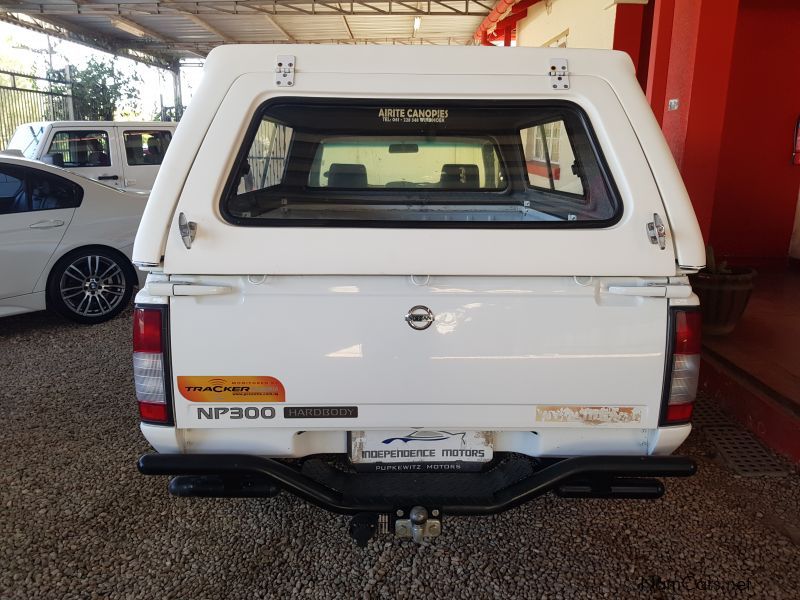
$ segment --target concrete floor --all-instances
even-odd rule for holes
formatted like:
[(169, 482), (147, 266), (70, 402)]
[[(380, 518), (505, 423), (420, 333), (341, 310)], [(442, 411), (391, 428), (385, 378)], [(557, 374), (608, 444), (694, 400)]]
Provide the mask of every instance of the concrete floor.
[(0, 472), (0, 598), (193, 598), (542, 598), (713, 597), (797, 598), (800, 582), (800, 478), (796, 474), (773, 478), (739, 478), (721, 463), (703, 436), (696, 432), (679, 452), (696, 456), (701, 467), (698, 476), (669, 483), (667, 496), (657, 501), (580, 501), (547, 497), (493, 518), (446, 518), (443, 537), (422, 547), (384, 537), (359, 550), (346, 535), (347, 521), (284, 495), (271, 500), (193, 500), (168, 497), (165, 479), (140, 477), (133, 463), (148, 447), (138, 431), (130, 368), (130, 312), (109, 323), (91, 328), (68, 324), (43, 313), (0, 320), (0, 410), (5, 464)]

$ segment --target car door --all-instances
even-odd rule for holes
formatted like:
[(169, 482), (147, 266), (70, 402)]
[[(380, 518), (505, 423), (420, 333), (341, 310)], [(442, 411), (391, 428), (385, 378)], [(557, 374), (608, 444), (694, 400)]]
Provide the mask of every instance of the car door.
[(50, 258), (63, 237), (66, 230), (82, 197), (82, 187), (61, 177), (33, 169), (0, 164), (0, 274), (0, 298), (7, 298), (31, 293)]
[(107, 185), (122, 187), (122, 167), (114, 128), (90, 127), (68, 127), (54, 132), (43, 160), (54, 165), (68, 169), (86, 177), (100, 181)]
[(172, 130), (165, 128), (119, 128), (121, 146), (124, 150), (124, 177), (123, 186), (127, 189), (134, 191), (148, 191), (152, 188), (164, 156), (172, 138)]

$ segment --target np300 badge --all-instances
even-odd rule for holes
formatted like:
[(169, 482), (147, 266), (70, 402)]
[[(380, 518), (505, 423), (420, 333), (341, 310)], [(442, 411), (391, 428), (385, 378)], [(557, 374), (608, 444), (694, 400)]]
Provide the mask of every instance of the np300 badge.
[(422, 305), (418, 305), (411, 308), (405, 317), (406, 322), (415, 330), (425, 330), (432, 324), (435, 318), (433, 312), (427, 307)]

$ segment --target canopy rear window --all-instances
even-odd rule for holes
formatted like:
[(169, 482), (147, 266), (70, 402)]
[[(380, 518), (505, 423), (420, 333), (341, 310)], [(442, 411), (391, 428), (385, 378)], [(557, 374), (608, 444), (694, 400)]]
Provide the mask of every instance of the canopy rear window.
[(291, 100), (285, 99), (267, 103), (253, 121), (221, 202), (222, 213), (230, 222), (242, 225), (302, 226), (521, 227), (606, 226), (618, 221), (622, 207), (584, 113), (572, 104), (442, 102), (435, 105), (421, 102), (398, 103)]

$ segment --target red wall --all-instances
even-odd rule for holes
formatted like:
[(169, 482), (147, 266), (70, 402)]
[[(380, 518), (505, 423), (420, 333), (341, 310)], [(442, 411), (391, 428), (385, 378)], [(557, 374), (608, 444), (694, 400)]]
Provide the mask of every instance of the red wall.
[(652, 27), (652, 5), (627, 4), (618, 4), (616, 9), (613, 44), (613, 49), (627, 52), (631, 58), (638, 78), (643, 88), (647, 85), (648, 59), (650, 40), (650, 31)]
[(800, 114), (800, 2), (796, 0), (740, 0), (740, 10), (736, 28), (731, 75), (729, 84), (711, 225), (711, 241), (718, 255), (745, 257), (787, 257), (800, 185), (800, 166), (791, 166), (792, 137), (796, 120)]
[(683, 153), (690, 111), (693, 75), (700, 15), (701, 3), (691, 0), (675, 0), (674, 7), (671, 43), (666, 85), (666, 101), (676, 97), (680, 103), (679, 110), (667, 111), (665, 105), (662, 120), (662, 128), (678, 167), (682, 167)]
[(665, 100), (676, 98), (681, 102), (678, 110), (665, 112), (662, 123), (664, 133), (677, 161), (705, 238), (709, 239), (724, 125), (725, 111), (739, 0), (675, 0), (674, 17)]

